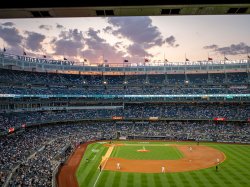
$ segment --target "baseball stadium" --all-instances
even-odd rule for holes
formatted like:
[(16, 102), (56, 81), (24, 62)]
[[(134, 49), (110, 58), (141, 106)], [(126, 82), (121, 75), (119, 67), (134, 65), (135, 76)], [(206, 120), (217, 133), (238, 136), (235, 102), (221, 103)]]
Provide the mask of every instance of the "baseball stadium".
[[(249, 99), (249, 61), (239, 63), (167, 66), (158, 67), (164, 74), (150, 74), (151, 69), (156, 67), (126, 67), (124, 71), (141, 69), (149, 73), (141, 75), (79, 75), (46, 73), (30, 71), (5, 69), (11, 66), (16, 68), (28, 66), (32, 68), (37, 64), (24, 59), (20, 60), (15, 56), (4, 53), (1, 57), (1, 107), (2, 111), (1, 116), (1, 163), (1, 176), (6, 175), (10, 186), (15, 186), (20, 183), (29, 184), (28, 179), (34, 177), (34, 172), (38, 175), (39, 179), (34, 178), (31, 183), (43, 186), (51, 186), (53, 180), (59, 186), (207, 186), (246, 186), (250, 183), (249, 170), (249, 157), (250, 151), (249, 142), (249, 117), (250, 112)], [(132, 85), (119, 83), (123, 78)], [(42, 64), (51, 68), (58, 65)], [(61, 88), (62, 79), (64, 84), (71, 85)], [(46, 87), (48, 83), (59, 87)], [(227, 72), (226, 68), (238, 72)], [(87, 80), (89, 84), (82, 84), (83, 80)], [(24, 80), (29, 81), (29, 85), (25, 85)], [(10, 161), (10, 153), (15, 155)], [(28, 178), (20, 179), (23, 174)], [(103, 84), (104, 78), (109, 84)], [(98, 72), (101, 67), (94, 67)], [(124, 67), (113, 67), (118, 70)], [(188, 69), (185, 75), (183, 69)], [(72, 67), (65, 65), (65, 69)], [(79, 84), (81, 87), (72, 87)], [(142, 84), (145, 80), (149, 82)]]
[[(220, 1), (212, 3), (207, 2), (185, 1), (166, 3), (160, 0), (153, 3), (129, 1), (114, 1), (100, 3), (94, 0), (83, 3), (73, 1), (59, 4), (44, 0), (36, 5), (24, 4), (20, 6), (7, 2), (0, 10), (0, 44), (3, 48), (0, 52), (0, 186), (5, 187), (179, 187), (250, 187), (250, 59), (249, 20), (250, 4), (243, 1)], [(185, 17), (185, 21), (195, 19), (191, 15), (196, 17), (192, 27), (194, 35), (188, 35), (189, 31), (177, 29), (172, 35), (164, 33), (166, 21), (166, 17), (173, 17), (172, 27), (177, 27), (176, 20)], [(215, 15), (218, 22), (211, 16), (212, 22), (218, 26), (214, 36), (203, 27), (200, 31), (196, 25), (208, 23), (211, 15)], [(228, 26), (232, 26), (231, 22), (235, 24), (243, 24), (242, 29), (234, 28), (226, 33), (221, 34), (219, 24), (224, 29)], [(81, 17), (79, 28), (74, 20), (68, 20), (64, 17)], [(194, 44), (201, 34), (206, 43)], [(218, 15), (231, 16), (227, 26), (225, 18)], [(227, 39), (236, 43), (229, 45), (229, 41), (223, 42)], [(246, 14), (240, 18), (234, 14)], [(212, 43), (221, 38), (221, 43)], [(206, 19), (200, 15), (209, 15)], [(232, 35), (239, 31), (239, 36)], [(186, 45), (186, 51), (181, 47)]]

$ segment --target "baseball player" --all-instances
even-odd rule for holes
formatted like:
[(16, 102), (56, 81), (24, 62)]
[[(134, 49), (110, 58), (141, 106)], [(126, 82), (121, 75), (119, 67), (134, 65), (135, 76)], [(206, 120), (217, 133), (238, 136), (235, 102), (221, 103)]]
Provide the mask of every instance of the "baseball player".
[(220, 159), (218, 157), (216, 161), (217, 161), (217, 165), (218, 164), (220, 163)]
[(166, 167), (162, 166), (162, 173), (165, 173), (165, 168)]
[(189, 150), (191, 153), (192, 151), (192, 147), (190, 145)]
[(117, 169), (120, 170), (120, 163), (117, 163)]

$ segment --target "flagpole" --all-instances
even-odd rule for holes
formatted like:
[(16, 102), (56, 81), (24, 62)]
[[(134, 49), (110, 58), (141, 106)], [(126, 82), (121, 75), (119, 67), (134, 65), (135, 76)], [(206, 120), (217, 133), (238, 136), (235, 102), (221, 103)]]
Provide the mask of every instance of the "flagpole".
[(104, 54), (103, 52), (102, 54), (102, 66), (104, 66), (105, 65)]
[(144, 68), (146, 63), (145, 61), (146, 55), (144, 44), (143, 43), (144, 55)]
[(105, 81), (104, 72), (105, 63), (104, 58), (104, 53), (102, 51), (102, 71), (103, 83)]
[(165, 47), (164, 47), (164, 66), (166, 66), (166, 61), (165, 52), (165, 48), (167, 49), (166, 40), (164, 42)]
[(164, 60), (163, 58), (164, 65), (165, 67), (165, 46), (164, 45), (166, 44), (166, 40), (165, 39), (163, 47), (164, 53)]
[(65, 47), (63, 47), (63, 59), (65, 59)]
[(226, 60), (225, 54), (224, 52), (224, 65)]
[(46, 51), (44, 51), (43, 58), (47, 58), (47, 54)]
[(124, 80), (125, 78), (125, 60), (123, 60), (123, 68)]
[(3, 51), (5, 54), (6, 51), (6, 49), (3, 43)]
[(163, 58), (164, 65), (165, 67), (165, 51), (164, 53), (164, 60)]
[(124, 84), (127, 84), (127, 82), (125, 70), (125, 60), (123, 60), (123, 72), (124, 80)]
[(84, 67), (85, 63), (84, 51), (82, 52), (83, 60), (83, 64), (82, 64)]
[[(167, 76), (167, 72), (166, 68), (164, 67), (165, 73), (165, 84), (167, 84), (168, 80)], [(166, 66), (166, 62), (167, 62), (165, 58), (165, 50), (164, 52), (164, 66), (165, 66)], [(165, 43), (166, 45), (166, 40)]]
[(25, 50), (24, 52), (24, 46), (22, 46), (23, 50), (23, 56), (25, 53), (24, 54)]
[(186, 62), (187, 60), (186, 56), (186, 52), (185, 54), (185, 65), (184, 69), (185, 81), (187, 81), (186, 70)]
[(247, 50), (247, 70), (248, 78), (248, 82), (250, 82), (250, 56), (248, 52), (248, 48)]

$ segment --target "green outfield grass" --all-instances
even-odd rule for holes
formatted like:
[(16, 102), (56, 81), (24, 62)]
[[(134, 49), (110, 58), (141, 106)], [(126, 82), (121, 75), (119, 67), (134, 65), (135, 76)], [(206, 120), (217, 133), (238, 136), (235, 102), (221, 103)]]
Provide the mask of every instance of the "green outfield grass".
[[(105, 154), (108, 148), (98, 143), (94, 143), (89, 145), (85, 154), (81, 162), (76, 174), (78, 181), (80, 187), (92, 187), (96, 184), (95, 186), (102, 187), (161, 187), (169, 186), (174, 187), (223, 187), (246, 187), (250, 186), (250, 145), (223, 144), (211, 143), (201, 143), (201, 145), (207, 145), (224, 152), (227, 158), (219, 167), (219, 171), (217, 173), (214, 167), (190, 172), (170, 173), (160, 174), (128, 173), (120, 172), (104, 171), (100, 172), (97, 167), (101, 160), (101, 156)], [(91, 160), (86, 164), (86, 158)], [(118, 155), (122, 153), (119, 150)], [(186, 142), (179, 144), (187, 144)], [(148, 148), (146, 144), (146, 148)]]
[[(159, 144), (149, 144), (141, 146), (128, 146), (131, 144), (127, 144), (129, 145), (115, 147), (111, 155), (111, 157), (116, 158), (123, 158), (133, 160), (177, 160), (181, 158), (182, 158), (182, 154), (176, 147), (166, 146), (156, 146)], [(139, 152), (136, 150), (140, 150), (143, 149), (149, 150), (149, 152)]]

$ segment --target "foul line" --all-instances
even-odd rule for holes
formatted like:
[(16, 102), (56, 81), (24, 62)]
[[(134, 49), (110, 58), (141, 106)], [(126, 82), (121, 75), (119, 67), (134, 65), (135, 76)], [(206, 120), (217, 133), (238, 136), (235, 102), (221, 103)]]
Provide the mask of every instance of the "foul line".
[(94, 187), (95, 187), (98, 181), (99, 177), (100, 177), (102, 172), (109, 158), (107, 158), (107, 160), (106, 160), (104, 165), (101, 170), (93, 186)]
[[(105, 167), (108, 160), (112, 152), (114, 147), (112, 147), (114, 146), (110, 147), (104, 157), (104, 158), (107, 157), (104, 164), (103, 165), (99, 174), (93, 186), (94, 187), (95, 187), (98, 181), (99, 177), (100, 177), (102, 172)], [(100, 164), (101, 165), (103, 161), (103, 159)]]
[(96, 155), (91, 159), (94, 160), (95, 159)]

